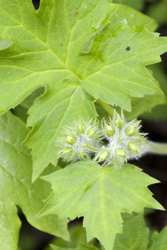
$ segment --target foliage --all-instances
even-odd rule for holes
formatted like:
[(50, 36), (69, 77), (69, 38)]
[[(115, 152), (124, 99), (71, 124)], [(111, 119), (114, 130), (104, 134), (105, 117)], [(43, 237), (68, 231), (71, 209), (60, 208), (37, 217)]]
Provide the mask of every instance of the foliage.
[(114, 0), (113, 2), (121, 4), (126, 4), (138, 10), (141, 10), (144, 6), (144, 0), (135, 0), (137, 1), (129, 0)]
[(49, 216), (41, 218), (34, 218), (44, 205), (44, 201), (51, 191), (49, 185), (43, 181), (38, 179), (34, 184), (31, 184), (32, 166), (30, 151), (25, 147), (21, 145), (22, 142), (27, 134), (27, 130), (21, 121), (9, 112), (0, 117), (0, 178), (1, 182), (0, 197), (1, 197), (0, 204), (0, 208), (1, 218), (0, 222), (1, 236), (0, 234), (1, 249), (5, 249), (10, 250), (17, 249), (18, 236), (20, 227), (20, 221), (17, 214), (17, 210), (16, 206), (19, 206), (31, 224), (37, 228), (46, 232), (57, 235), (66, 239), (68, 239), (68, 234), (66, 226), (67, 224), (66, 220), (60, 222), (56, 216)]
[[(159, 182), (126, 161), (137, 158), (144, 153), (150, 152), (167, 154), (167, 146), (147, 141), (145, 133), (140, 131), (140, 122), (136, 120), (139, 115), (154, 118), (161, 117), (162, 113), (155, 109), (151, 115), (146, 114), (155, 106), (166, 104), (166, 86), (165, 82), (166, 76), (163, 71), (155, 64), (161, 61), (160, 55), (167, 51), (167, 38), (161, 37), (155, 31), (157, 23), (165, 23), (164, 14), (159, 18), (155, 10), (156, 7), (165, 9), (165, 1), (148, 8), (149, 17), (136, 10), (144, 9), (144, 0), (132, 1), (117, 0), (113, 1), (109, 0), (41, 0), (39, 9), (35, 10), (31, 0), (25, 0), (23, 5), (22, 0), (0, 0), (0, 157), (0, 212), (1, 246), (2, 250), (16, 250), (21, 223), (18, 214), (23, 213), (26, 217), (29, 223), (38, 229), (69, 241), (67, 221), (82, 217), (85, 230), (81, 229), (84, 240), (77, 240), (67, 244), (51, 245), (52, 250), (95, 250), (99, 249), (114, 250), (138, 249), (147, 250), (165, 250), (167, 238), (165, 228), (160, 234), (156, 233), (151, 236), (144, 223), (142, 215), (145, 207), (155, 209), (164, 209), (153, 197), (148, 186)], [(156, 17), (155, 21), (150, 17)]]
[(73, 164), (48, 176), (42, 178), (51, 183), (53, 191), (48, 202), (42, 212), (42, 215), (55, 214), (62, 219), (69, 217), (72, 220), (78, 217), (84, 216), (84, 225), (87, 231), (87, 237), (88, 241), (93, 239), (94, 237), (98, 238), (104, 247), (108, 250), (112, 248), (114, 242), (115, 234), (122, 232), (122, 222), (121, 213), (126, 212), (130, 213), (134, 211), (139, 213), (143, 212), (144, 207), (150, 207), (156, 209), (162, 209), (160, 205), (153, 199), (150, 192), (146, 187), (147, 186), (156, 182), (157, 181), (141, 172), (141, 170), (132, 165), (125, 165), (124, 168), (119, 171), (113, 169), (110, 165), (103, 168), (97, 164), (89, 160)]
[[(141, 215), (133, 214), (134, 215), (125, 214), (123, 217), (124, 221), (123, 234), (117, 234), (113, 250), (130, 250), (128, 249), (134, 250), (138, 249), (147, 250), (162, 250), (166, 249), (167, 237), (167, 228), (164, 228), (160, 233), (156, 232), (157, 231), (152, 232), (146, 227), (145, 222), (143, 215), (139, 214)], [(95, 243), (96, 247), (97, 248), (92, 248), (92, 243), (87, 244), (85, 238), (86, 234), (81, 225), (75, 225), (70, 230), (71, 237), (72, 235), (76, 241), (77, 238), (77, 242), (73, 245), (70, 245), (66, 242), (62, 240), (54, 240), (54, 241), (51, 246), (53, 250), (65, 250), (70, 249), (76, 250), (81, 249), (85, 250), (90, 249), (98, 250), (100, 248), (97, 243)], [(76, 232), (76, 228), (78, 232), (79, 230), (79, 238)], [(82, 243), (82, 248), (80, 248), (80, 243), (81, 245)], [(85, 248), (83, 248), (84, 245)]]
[[(12, 45), (8, 49), (1, 52), (1, 66), (0, 71), (1, 75), (0, 90), (0, 110), (3, 112), (17, 105), (28, 95), (33, 91), (41, 86), (45, 86), (47, 92), (36, 101), (29, 111), (29, 115), (28, 125), (33, 127), (26, 143), (32, 150), (33, 158), (33, 179), (35, 180), (50, 162), (55, 165), (57, 161), (55, 154), (58, 150), (55, 144), (56, 137), (62, 130), (63, 126), (75, 120), (79, 115), (86, 119), (96, 116), (96, 112), (93, 104), (96, 99), (100, 98), (105, 102), (113, 105), (117, 105), (130, 112), (131, 108), (131, 97), (136, 97), (140, 98), (146, 95), (160, 94), (161, 93), (157, 83), (144, 66), (161, 61), (159, 55), (163, 53), (167, 49), (166, 38), (159, 37), (158, 34), (150, 32), (146, 27), (148, 23), (136, 26), (128, 24), (128, 21), (119, 15), (119, 6), (111, 3), (109, 0), (94, 0), (88, 3), (84, 0), (67, 1), (62, 2), (50, 0), (48, 4), (46, 0), (41, 2), (39, 11), (35, 12), (31, 2), (26, 0), (25, 4), (20, 6), (19, 2), (15, 0), (11, 2), (10, 0), (4, 1), (0, 0), (0, 15), (2, 20), (0, 30), (2, 39), (12, 41)], [(19, 38), (15, 35), (19, 33)], [(154, 50), (154, 54), (149, 52)], [(129, 46), (130, 50), (126, 50)], [(10, 70), (10, 74), (6, 73)]]

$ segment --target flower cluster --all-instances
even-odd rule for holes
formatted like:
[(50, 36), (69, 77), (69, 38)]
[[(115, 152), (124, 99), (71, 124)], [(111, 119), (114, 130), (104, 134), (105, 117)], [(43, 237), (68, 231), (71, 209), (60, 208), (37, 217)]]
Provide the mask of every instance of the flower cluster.
[(103, 166), (110, 164), (112, 164), (116, 169), (120, 169), (123, 164), (129, 159), (134, 158), (138, 158), (141, 154), (140, 148), (145, 140), (145, 134), (140, 132), (140, 121), (135, 120), (128, 122), (125, 119), (123, 113), (120, 115), (115, 111), (113, 118), (109, 118), (107, 122), (104, 118), (101, 123), (96, 120), (92, 120), (88, 122), (81, 120), (76, 123), (74, 127), (70, 127), (65, 130), (63, 137), (58, 140), (61, 146), (61, 149), (58, 154), (60, 158), (62, 158), (66, 161), (76, 161), (84, 159), (92, 159), (97, 162)]
[(62, 149), (59, 151), (58, 155), (66, 161), (76, 161), (82, 159), (92, 158), (92, 154), (94, 154), (99, 151), (99, 149), (101, 146), (101, 141), (103, 137), (102, 132), (99, 127), (98, 121), (94, 120), (90, 120), (88, 123), (82, 120), (80, 120), (74, 125), (76, 126), (67, 128), (63, 134), (63, 137), (59, 139), (59, 142)]

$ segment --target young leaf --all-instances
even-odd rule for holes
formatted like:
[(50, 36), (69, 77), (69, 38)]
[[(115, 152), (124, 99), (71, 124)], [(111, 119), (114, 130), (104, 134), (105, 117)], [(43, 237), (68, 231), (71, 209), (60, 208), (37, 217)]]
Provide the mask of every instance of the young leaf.
[[(83, 87), (86, 91), (97, 99), (99, 98), (103, 101), (110, 104), (115, 105), (115, 104), (128, 111), (131, 111), (131, 98), (128, 96), (137, 97), (143, 97), (144, 95), (155, 94), (156, 92), (160, 92), (156, 82), (150, 73), (145, 67), (146, 66), (160, 61), (160, 57), (157, 55), (166, 51), (165, 38), (160, 39), (156, 33), (150, 33), (142, 26), (137, 27), (129, 26), (126, 19), (114, 26), (108, 25), (101, 33), (97, 35), (92, 46), (91, 53), (102, 62), (101, 65), (96, 65), (94, 57), (85, 70), (85, 77)], [(150, 52), (155, 50), (155, 54)], [(101, 85), (104, 80), (105, 84)]]
[(145, 223), (144, 219), (142, 215), (136, 215), (130, 216), (126, 214), (124, 217), (124, 221), (123, 234), (118, 234), (115, 241), (113, 250), (130, 250), (128, 249), (135, 250), (139, 249), (146, 250), (147, 248), (149, 236), (149, 231), (145, 224)]
[[(57, 238), (57, 237), (50, 243), (53, 245), (58, 246), (64, 248), (74, 248), (78, 246), (78, 243), (82, 243), (87, 244), (86, 237), (86, 232), (81, 223), (73, 223), (75, 224), (69, 227), (70, 241), (66, 241), (61, 238)], [(93, 245), (94, 242), (92, 240), (89, 244), (89, 245)]]
[(87, 235), (87, 240), (89, 241), (95, 237), (100, 240), (100, 241), (106, 250), (110, 250), (112, 249), (116, 233), (122, 233), (122, 220), (121, 213), (127, 212), (130, 213), (134, 211), (139, 213), (143, 211), (144, 207), (149, 207), (157, 209), (163, 209), (157, 201), (152, 198), (152, 193), (145, 187), (158, 181), (141, 172), (141, 170), (135, 166), (126, 164), (120, 171), (116, 171), (111, 165), (103, 168), (101, 166), (90, 161), (82, 161), (68, 166), (65, 169), (59, 170), (52, 174), (43, 178), (51, 184), (53, 191), (48, 202), (40, 214), (44, 215), (55, 214), (61, 219), (69, 217), (72, 220), (78, 217), (84, 216), (84, 226), (86, 227)]
[(164, 228), (159, 234), (156, 232), (154, 233), (152, 238), (151, 240), (150, 247), (149, 245), (148, 250), (166, 250), (167, 246), (167, 228)]
[[(143, 24), (139, 27), (129, 25), (121, 16), (113, 22), (112, 16), (117, 12), (117, 17), (119, 17), (119, 5), (112, 4), (110, 0), (94, 0), (90, 1), (84, 0), (70, 0), (58, 1), (60, 0), (41, 1), (39, 10), (35, 12), (31, 0), (25, 0), (23, 5), (21, 0), (6, 1), (0, 0), (0, 27), (1, 39), (14, 42), (8, 49), (0, 51), (0, 72), (1, 76), (0, 83), (0, 111), (1, 113), (17, 105), (27, 96), (37, 88), (44, 86), (46, 90), (44, 96), (38, 99), (29, 111), (30, 117), (28, 125), (34, 128), (27, 141), (27, 145), (32, 148), (34, 167), (33, 179), (37, 178), (43, 170), (50, 162), (56, 164), (56, 157), (57, 147), (55, 142), (64, 125), (74, 120), (79, 115), (86, 119), (96, 115), (93, 103), (95, 98), (113, 105), (117, 105), (125, 109), (130, 111), (132, 97), (141, 97), (160, 92), (153, 78), (146, 69), (145, 66), (160, 61), (159, 55), (163, 53), (167, 48), (165, 38), (159, 38), (157, 34), (149, 32)], [(88, 93), (94, 97), (89, 96)]]
[[(165, 94), (165, 95), (167, 99), (167, 75), (163, 65), (162, 64), (158, 64), (156, 65), (152, 65), (150, 68), (153, 72), (154, 77), (159, 81), (161, 88)], [(156, 120), (166, 120), (167, 118), (167, 105), (165, 101), (165, 105), (157, 106), (150, 112), (143, 115), (142, 116), (143, 119)], [(152, 101), (150, 100), (146, 100), (146, 101), (150, 103)]]
[(39, 219), (35, 218), (36, 213), (44, 206), (44, 201), (50, 193), (50, 187), (43, 181), (39, 180), (32, 184), (31, 183), (32, 167), (31, 156), (29, 150), (21, 145), (22, 141), (26, 136), (28, 132), (24, 124), (10, 113), (7, 113), (0, 117), (0, 188), (0, 227), (1, 235), (0, 233), (1, 250), (13, 250), (17, 249), (17, 245), (19, 229), (21, 224), (17, 214), (16, 205), (20, 207), (30, 224), (39, 229), (49, 233), (57, 235), (66, 239), (68, 239), (68, 235), (66, 225), (66, 221), (59, 221), (57, 217), (55, 216), (44, 217)]
[(124, 223), (123, 234), (117, 234), (113, 250), (130, 250), (128, 249), (135, 250), (139, 249), (146, 250), (166, 250), (167, 248), (167, 228), (163, 229), (160, 233), (154, 232), (150, 240), (150, 233), (147, 227), (146, 227), (144, 219), (142, 215), (136, 215), (130, 216), (126, 214), (125, 216), (124, 214)]

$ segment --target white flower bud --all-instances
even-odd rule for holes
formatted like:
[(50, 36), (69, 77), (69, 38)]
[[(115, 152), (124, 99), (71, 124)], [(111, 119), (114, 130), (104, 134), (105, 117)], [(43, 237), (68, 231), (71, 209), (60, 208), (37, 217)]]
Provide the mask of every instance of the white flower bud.
[(120, 169), (124, 164), (127, 160), (135, 157), (140, 156), (141, 152), (140, 148), (145, 139), (146, 134), (140, 132), (140, 121), (134, 120), (130, 122), (126, 122), (123, 113), (120, 115), (117, 113), (115, 111), (112, 119), (111, 116), (107, 122), (104, 118), (100, 128), (98, 120), (91, 120), (87, 123), (82, 120), (76, 123), (75, 127), (71, 127), (66, 129), (66, 133), (64, 133), (64, 137), (59, 141), (59, 146), (60, 144), (62, 149), (58, 152), (58, 157), (60, 157), (67, 161), (72, 161), (83, 160), (88, 158), (92, 159), (98, 163), (105, 165), (112, 165), (116, 169)]
[(91, 138), (95, 135), (95, 131), (93, 129), (89, 129), (87, 132), (87, 136), (90, 138)]
[(110, 121), (108, 125), (105, 120), (104, 118), (103, 122), (104, 126), (103, 124), (105, 132), (108, 137), (110, 137), (114, 135), (115, 131), (115, 130), (112, 124), (112, 121)]
[(115, 112), (114, 117), (114, 122), (116, 126), (120, 129), (122, 128), (124, 122), (120, 117), (118, 114), (118, 113)]
[(122, 148), (117, 148), (115, 151), (116, 156), (124, 158), (125, 156), (126, 158), (126, 151)]
[(81, 120), (78, 124), (77, 129), (79, 133), (83, 134), (84, 133), (86, 129), (84, 124)]
[(133, 125), (131, 125), (125, 129), (126, 134), (129, 136), (130, 136), (134, 135), (136, 131), (137, 131)]
[(76, 137), (72, 135), (68, 135), (67, 138), (66, 138), (68, 143), (72, 145), (76, 142)]
[(140, 149), (136, 143), (134, 142), (129, 142), (128, 145), (129, 150), (135, 152), (133, 153), (139, 154), (140, 153)]
[(105, 149), (102, 149), (95, 158), (94, 160), (96, 161), (98, 158), (98, 162), (101, 162), (107, 160), (109, 158), (110, 154), (109, 150)]

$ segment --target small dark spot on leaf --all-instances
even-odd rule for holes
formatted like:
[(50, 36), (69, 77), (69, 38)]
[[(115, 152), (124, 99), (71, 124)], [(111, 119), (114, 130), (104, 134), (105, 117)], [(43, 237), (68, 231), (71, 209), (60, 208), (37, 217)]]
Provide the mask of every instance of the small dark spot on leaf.
[(63, 44), (60, 45), (63, 46)]
[(131, 49), (129, 46), (125, 49), (128, 51)]
[(77, 16), (79, 13), (77, 11), (74, 16)]

